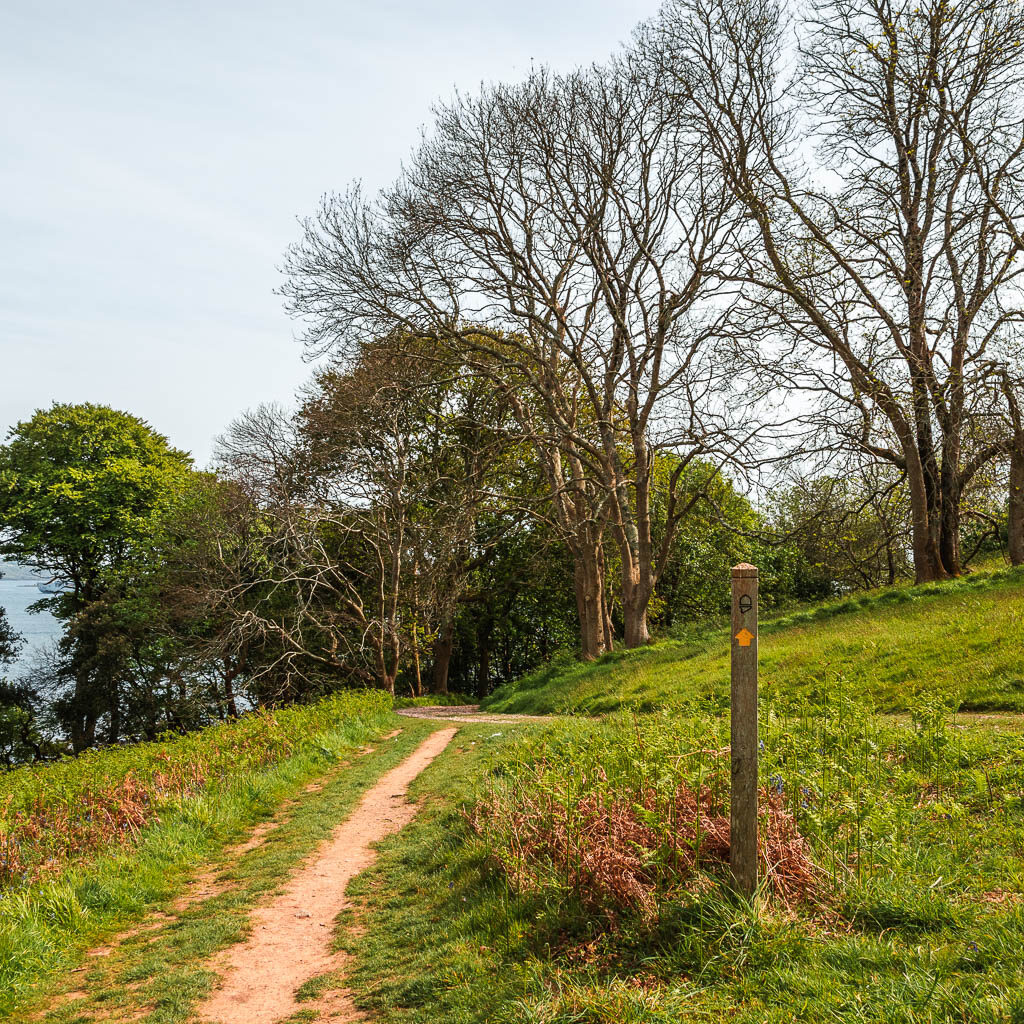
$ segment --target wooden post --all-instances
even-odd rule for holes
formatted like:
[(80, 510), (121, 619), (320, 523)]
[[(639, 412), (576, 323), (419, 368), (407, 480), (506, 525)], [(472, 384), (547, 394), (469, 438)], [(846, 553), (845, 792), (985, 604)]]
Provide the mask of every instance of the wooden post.
[(756, 890), (758, 877), (758, 731), (757, 626), (758, 571), (755, 566), (742, 563), (732, 568), (731, 721), (730, 868), (736, 887), (751, 896)]

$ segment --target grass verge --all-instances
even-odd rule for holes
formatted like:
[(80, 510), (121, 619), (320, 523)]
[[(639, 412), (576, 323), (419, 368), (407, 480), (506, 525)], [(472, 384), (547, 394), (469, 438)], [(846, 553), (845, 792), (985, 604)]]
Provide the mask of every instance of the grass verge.
[[(248, 910), (326, 835), (376, 778), (407, 755), (434, 725), (396, 720), (387, 711), (380, 715), (339, 721), (334, 727), (309, 738), (291, 757), (270, 767), (228, 778), (214, 788), (182, 799), (141, 832), (137, 842), (68, 868), (58, 877), (20, 891), (7, 891), (0, 903), (0, 1017), (28, 1020), (28, 1007), (53, 991), (79, 986), (91, 993), (52, 1010), (46, 1020), (82, 1022), (107, 1019), (114, 1008), (146, 1009), (152, 1022), (185, 1021), (193, 1002), (207, 990), (213, 978), (203, 959), (243, 935)], [(165, 913), (198, 867), (216, 859), (251, 826), (270, 817), (283, 801), (296, 796), (311, 779), (327, 775), (330, 780), (322, 791), (302, 795), (289, 819), (235, 864), (222, 864), (229, 889), (220, 895), (190, 908), (155, 931), (140, 930), (108, 957), (89, 959), (81, 970), (84, 950), (137, 923), (153, 911)], [(358, 748), (398, 723), (404, 731), (373, 754), (357, 756)]]
[(261, 710), (206, 729), (151, 742), (95, 749), (74, 757), (20, 767), (0, 774), (0, 888), (16, 889), (53, 875), (70, 862), (79, 862), (110, 845), (131, 845), (146, 825), (187, 797), (212, 792), (236, 779), (247, 777), (317, 745), (318, 737), (332, 732), (339, 741), (344, 730), (354, 739), (385, 721), (391, 700), (384, 692), (346, 690), (312, 704), (269, 711)]

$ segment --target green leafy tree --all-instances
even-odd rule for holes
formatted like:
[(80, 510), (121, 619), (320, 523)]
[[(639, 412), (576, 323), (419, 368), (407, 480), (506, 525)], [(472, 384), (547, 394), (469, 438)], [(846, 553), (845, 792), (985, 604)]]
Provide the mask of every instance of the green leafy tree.
[(55, 404), (14, 427), (0, 453), (0, 553), (37, 568), (67, 589), (43, 601), (66, 626), (61, 645), (63, 669), (70, 686), (55, 708), (77, 752), (95, 743), (100, 719), (107, 719), (108, 739), (117, 739), (121, 685), (125, 672), (124, 647), (109, 629), (111, 615), (90, 614), (90, 607), (130, 592), (130, 580), (142, 572), (155, 547), (159, 521), (181, 491), (191, 471), (189, 455), (178, 450), (140, 418), (99, 404)]
[(821, 475), (796, 480), (792, 486), (777, 491), (768, 514), (772, 533), (789, 538), (785, 546), (796, 557), (788, 562), (794, 570), (791, 596), (798, 600), (813, 600), (851, 591), (895, 584), (896, 580), (913, 577), (910, 513), (905, 482), (901, 476), (867, 465), (841, 476)]
[(21, 645), (21, 639), (11, 626), (7, 618), (5, 610), (0, 606), (0, 670), (6, 668), (16, 657)]

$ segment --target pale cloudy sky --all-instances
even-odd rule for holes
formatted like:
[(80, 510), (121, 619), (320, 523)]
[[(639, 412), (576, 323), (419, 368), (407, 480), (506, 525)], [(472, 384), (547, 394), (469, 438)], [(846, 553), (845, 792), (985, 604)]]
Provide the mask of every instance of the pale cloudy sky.
[(370, 190), (388, 182), (417, 138), (433, 101), (486, 80), (517, 78), (533, 60), (563, 69), (605, 58), (641, 19), (654, 14), (658, 0), (527, 0), (499, 5), (446, 0), (433, 3), (307, 0), (290, 3), (150, 0), (0, 1), (0, 432), (54, 400), (104, 402), (138, 414), (204, 463), (214, 437), (242, 409), (270, 399), (287, 402), (309, 371), (275, 291), (283, 249), (297, 237), (296, 217), (312, 213), (321, 194), (360, 178)]

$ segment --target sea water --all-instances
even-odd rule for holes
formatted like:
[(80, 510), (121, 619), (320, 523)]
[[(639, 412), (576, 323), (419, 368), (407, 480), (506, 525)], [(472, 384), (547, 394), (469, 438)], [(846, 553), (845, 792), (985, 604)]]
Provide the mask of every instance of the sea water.
[[(39, 590), (39, 579), (14, 579), (7, 575), (8, 567), (0, 565), (0, 570), (5, 572), (4, 578), (0, 578), (0, 607), (4, 607), (9, 622), (14, 631), (23, 637), (24, 642), (16, 662), (0, 669), (0, 677), (6, 677), (13, 680), (29, 669), (35, 653), (53, 643), (60, 635), (60, 625), (48, 611), (30, 612), (28, 607), (47, 596)], [(28, 575), (24, 570), (16, 575), (23, 576)]]

